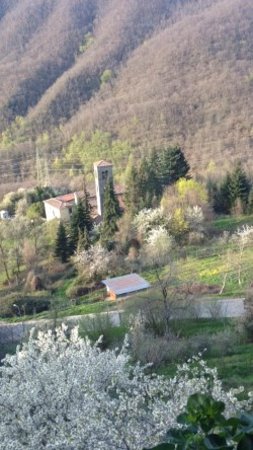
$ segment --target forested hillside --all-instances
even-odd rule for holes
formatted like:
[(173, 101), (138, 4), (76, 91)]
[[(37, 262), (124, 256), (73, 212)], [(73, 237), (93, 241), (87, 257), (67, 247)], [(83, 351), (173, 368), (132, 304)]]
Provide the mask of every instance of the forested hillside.
[[(129, 143), (137, 154), (153, 147), (160, 148), (176, 142), (183, 146), (193, 167), (201, 166), (205, 168), (213, 160), (219, 163), (228, 162), (239, 156), (246, 161), (250, 158), (252, 148), (253, 84), (252, 46), (253, 34), (253, 3), (249, 0), (129, 0), (18, 0), (10, 0), (0, 3), (0, 130), (4, 133), (0, 142), (2, 164), (4, 159), (19, 158), (23, 161), (27, 155), (35, 154), (34, 143), (43, 132), (47, 132), (49, 154), (58, 154), (84, 131), (86, 140), (95, 129), (103, 133), (110, 133), (111, 139)], [(11, 125), (17, 116), (23, 116), (24, 120)], [(22, 172), (29, 175), (29, 163)]]

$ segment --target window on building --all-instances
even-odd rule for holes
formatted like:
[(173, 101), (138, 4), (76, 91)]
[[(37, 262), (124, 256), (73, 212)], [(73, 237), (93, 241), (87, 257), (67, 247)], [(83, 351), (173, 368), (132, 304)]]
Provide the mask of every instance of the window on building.
[(108, 176), (108, 170), (106, 170), (102, 172), (102, 180), (107, 180)]

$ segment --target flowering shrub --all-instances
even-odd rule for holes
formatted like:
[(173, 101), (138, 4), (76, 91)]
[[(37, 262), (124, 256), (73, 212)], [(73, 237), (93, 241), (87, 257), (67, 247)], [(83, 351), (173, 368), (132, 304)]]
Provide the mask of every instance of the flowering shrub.
[(154, 209), (144, 209), (139, 212), (136, 216), (133, 223), (138, 232), (142, 237), (146, 238), (151, 230), (160, 226), (164, 226), (163, 227), (167, 225), (171, 219), (171, 217), (165, 217), (164, 213), (163, 208), (158, 208)]
[(239, 410), (248, 408), (251, 404), (251, 400), (239, 401), (236, 396), (243, 389), (224, 391), (218, 378), (216, 369), (211, 369), (198, 357), (178, 367), (176, 375), (171, 379), (153, 375), (147, 375), (140, 365), (131, 365), (125, 344), (121, 351), (109, 350), (102, 352), (96, 345), (92, 346), (88, 340), (82, 340), (78, 335), (78, 328), (74, 329), (68, 338), (66, 326), (55, 331), (39, 332), (37, 340), (31, 335), (29, 341), (13, 356), (7, 356), (0, 370), (1, 375), (0, 396), (0, 449), (39, 450), (45, 449), (78, 450), (84, 449), (94, 450), (139, 449), (153, 446), (163, 440), (168, 429), (177, 426), (177, 416), (184, 411), (189, 396), (197, 392), (205, 393), (217, 400), (223, 401), (225, 405), (225, 414), (228, 418)]
[(234, 240), (237, 240), (240, 246), (244, 247), (244, 246), (253, 241), (253, 226), (245, 225), (242, 227), (237, 229), (237, 230), (233, 236)]
[(158, 226), (150, 231), (146, 240), (145, 251), (149, 260), (153, 263), (162, 264), (166, 264), (169, 260), (169, 253), (172, 248), (173, 243), (173, 239), (165, 228), (164, 226)]
[(192, 206), (194, 207), (189, 206), (186, 210), (185, 217), (190, 229), (194, 231), (202, 231), (203, 228), (204, 216), (202, 208), (198, 206)]
[(88, 276), (92, 280), (98, 278), (108, 273), (108, 269), (110, 266), (111, 258), (111, 254), (104, 248), (100, 244), (96, 244), (87, 250), (82, 250), (76, 252), (73, 258), (74, 263), (77, 267), (79, 274)]

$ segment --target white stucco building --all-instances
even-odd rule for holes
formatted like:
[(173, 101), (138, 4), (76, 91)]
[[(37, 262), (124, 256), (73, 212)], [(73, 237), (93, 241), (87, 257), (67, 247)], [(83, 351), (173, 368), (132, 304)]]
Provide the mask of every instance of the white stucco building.
[[(113, 165), (110, 163), (103, 160), (94, 163), (95, 191), (89, 190), (90, 195), (89, 199), (92, 209), (92, 216), (95, 222), (98, 223), (102, 220), (103, 210), (104, 191), (108, 180), (113, 178)], [(69, 221), (73, 211), (73, 209), (78, 202), (82, 200), (84, 193), (81, 191), (58, 196), (44, 201), (45, 212), (47, 220), (59, 219), (63, 221)], [(119, 186), (115, 186), (115, 192), (118, 198), (121, 207), (123, 208), (123, 189)]]

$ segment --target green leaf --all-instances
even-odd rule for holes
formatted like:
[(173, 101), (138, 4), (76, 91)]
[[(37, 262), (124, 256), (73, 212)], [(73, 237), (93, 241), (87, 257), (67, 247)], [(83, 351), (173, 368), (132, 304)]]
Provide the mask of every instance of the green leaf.
[(207, 449), (212, 450), (230, 449), (231, 448), (232, 450), (233, 447), (227, 445), (226, 439), (218, 435), (214, 434), (209, 434), (204, 440), (205, 446), (206, 444)]
[(240, 430), (243, 432), (247, 434), (253, 434), (253, 415), (246, 413), (244, 413), (240, 418), (240, 425), (241, 423)]
[(237, 450), (253, 450), (253, 436), (244, 436), (240, 441), (237, 447)]

